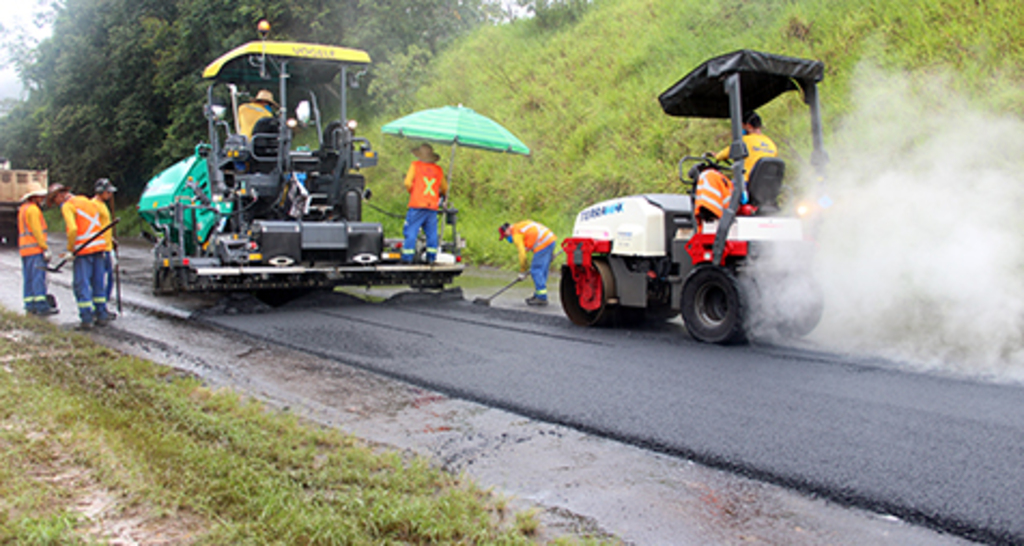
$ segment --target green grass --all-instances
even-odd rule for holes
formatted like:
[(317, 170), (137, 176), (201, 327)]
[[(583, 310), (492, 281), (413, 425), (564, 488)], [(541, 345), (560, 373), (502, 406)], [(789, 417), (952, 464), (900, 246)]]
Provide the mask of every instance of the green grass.
[(316, 427), (228, 390), (211, 391), (195, 378), (97, 346), (84, 337), (64, 332), (42, 321), (1, 312), (0, 334), (6, 338), (0, 351), (0, 543), (64, 544), (96, 540), (82, 533), (89, 523), (73, 509), (85, 489), (82, 478), (73, 484), (52, 477), (74, 471), (121, 500), (123, 510), (141, 511), (162, 522), (184, 519), (194, 531), (191, 538), (197, 544), (317, 544), (428, 543), (529, 544), (537, 526), (531, 514), (506, 517), (504, 502), (463, 479), (433, 468), (425, 459), (378, 451), (335, 430)]
[[(575, 213), (590, 203), (634, 193), (682, 191), (674, 169), (680, 156), (723, 148), (729, 136), (726, 121), (672, 118), (662, 113), (655, 97), (707, 58), (745, 47), (824, 61), (827, 75), (821, 87), (827, 149), (855, 104), (854, 87), (872, 84), (856, 81), (863, 65), (911, 75), (926, 82), (933, 74), (946, 74), (947, 92), (964, 96), (973, 106), (1018, 117), (1024, 112), (1024, 6), (1019, 0), (964, 2), (953, 0), (789, 0), (754, 3), (748, 0), (595, 0), (577, 23), (543, 29), (530, 20), (480, 29), (437, 57), (428, 68), (432, 78), (419, 90), (413, 110), (461, 103), (504, 124), (533, 150), (530, 158), (458, 149), (453, 173), (453, 203), (461, 209), (462, 230), (469, 242), (465, 254), (471, 262), (511, 266), (515, 253), (496, 244), (496, 225), (529, 217), (550, 226), (561, 237), (569, 236)], [(793, 183), (809, 170), (809, 118), (798, 94), (792, 93), (761, 109), (768, 133), (779, 145)], [(416, 143), (380, 135), (379, 126), (409, 112), (382, 112), (376, 120), (361, 120), (361, 130), (381, 151), (380, 166), (365, 173), (374, 192), (398, 211), (404, 210), (400, 180), (411, 158), (407, 149)], [(441, 146), (442, 166), (448, 171), (450, 150)]]

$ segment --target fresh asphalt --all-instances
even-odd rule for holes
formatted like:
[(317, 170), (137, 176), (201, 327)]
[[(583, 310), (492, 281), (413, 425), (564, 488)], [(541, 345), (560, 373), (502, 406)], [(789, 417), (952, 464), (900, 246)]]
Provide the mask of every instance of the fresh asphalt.
[(1024, 388), (899, 371), (890, 367), (824, 353), (766, 346), (720, 347), (693, 342), (675, 323), (626, 329), (589, 329), (573, 326), (563, 317), (478, 306), (457, 297), (408, 294), (384, 303), (367, 303), (340, 293), (306, 298), (262, 314), (204, 314), (200, 320), (461, 397), (694, 460), (984, 542), (1024, 544)]

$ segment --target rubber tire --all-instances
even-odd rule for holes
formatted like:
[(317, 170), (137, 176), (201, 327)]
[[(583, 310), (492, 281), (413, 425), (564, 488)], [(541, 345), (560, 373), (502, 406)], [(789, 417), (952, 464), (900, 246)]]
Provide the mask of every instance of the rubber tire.
[(744, 325), (744, 301), (738, 283), (734, 275), (725, 268), (709, 265), (704, 265), (693, 270), (688, 276), (683, 287), (681, 301), (681, 311), (685, 326), (690, 335), (698, 341), (720, 344), (739, 344), (747, 341)]
[(560, 285), (560, 300), (566, 316), (575, 324), (588, 327), (597, 326), (607, 326), (616, 322), (618, 313), (618, 306), (607, 303), (609, 299), (615, 297), (614, 281), (610, 267), (604, 260), (593, 260), (593, 266), (597, 269), (602, 281), (603, 300), (601, 305), (596, 311), (588, 311), (580, 307), (575, 284), (570, 267), (563, 264)]

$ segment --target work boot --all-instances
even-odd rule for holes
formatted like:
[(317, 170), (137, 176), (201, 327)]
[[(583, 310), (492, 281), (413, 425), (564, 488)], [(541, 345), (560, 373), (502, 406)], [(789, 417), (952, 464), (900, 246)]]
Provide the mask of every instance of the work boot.
[(112, 319), (108, 317), (103, 317), (105, 318), (99, 318), (95, 320), (95, 325), (99, 327), (104, 327), (108, 325)]
[(59, 313), (59, 309), (55, 307), (47, 307), (35, 313), (41, 316), (45, 316), (54, 315)]
[(94, 326), (92, 322), (81, 322), (76, 328), (77, 330), (82, 331), (90, 331), (92, 330)]
[(524, 301), (530, 306), (547, 306), (549, 301), (545, 298), (540, 298), (534, 295)]

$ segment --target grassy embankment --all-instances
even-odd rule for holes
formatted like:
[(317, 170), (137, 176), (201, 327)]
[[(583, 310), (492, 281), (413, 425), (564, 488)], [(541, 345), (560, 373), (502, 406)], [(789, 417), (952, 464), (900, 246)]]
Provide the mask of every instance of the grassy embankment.
[(198, 380), (165, 367), (121, 355), (38, 320), (0, 311), (0, 456), (0, 543), (37, 544), (91, 543), (102, 538), (98, 526), (80, 513), (84, 506), (109, 503), (116, 508), (103, 516), (109, 522), (120, 518), (165, 539), (201, 544), (531, 543), (538, 522), (531, 513), (510, 514), (502, 500), (464, 480), (430, 467), (426, 460), (373, 449), (337, 431), (316, 427), (226, 390), (211, 391)]
[[(1019, 116), (1024, 113), (1024, 41), (1019, 30), (1024, 24), (1024, 5), (1018, 0), (963, 2), (956, 0), (808, 0), (756, 3), (744, 0), (596, 0), (577, 23), (557, 29), (539, 29), (530, 19), (478, 31), (444, 53), (428, 69), (434, 78), (419, 91), (414, 110), (460, 103), (503, 123), (533, 150), (530, 158), (459, 149), (453, 174), (453, 203), (461, 209), (461, 229), (468, 241), (467, 258), (478, 263), (511, 264), (515, 253), (495, 240), (497, 224), (529, 217), (551, 226), (560, 237), (569, 235), (576, 211), (594, 202), (639, 192), (679, 192), (682, 187), (676, 176), (676, 163), (681, 156), (722, 148), (729, 138), (725, 121), (670, 118), (661, 112), (655, 97), (704, 60), (729, 51), (746, 48), (822, 60), (828, 69), (822, 92), (827, 147), (851, 107), (851, 84), (861, 63), (912, 74), (951, 73), (950, 91), (966, 96), (980, 107)], [(408, 141), (380, 136), (379, 126), (408, 112), (389, 112), (363, 125), (363, 130), (381, 151), (381, 166), (366, 172), (378, 206), (397, 211), (405, 210), (400, 181), (411, 158)], [(797, 94), (792, 93), (760, 110), (768, 132), (780, 146), (793, 182), (806, 167), (810, 147), (807, 114)], [(385, 223), (389, 233), (400, 233), (400, 222), (370, 211), (367, 218)], [(448, 169), (449, 149), (443, 148), (441, 165)]]

